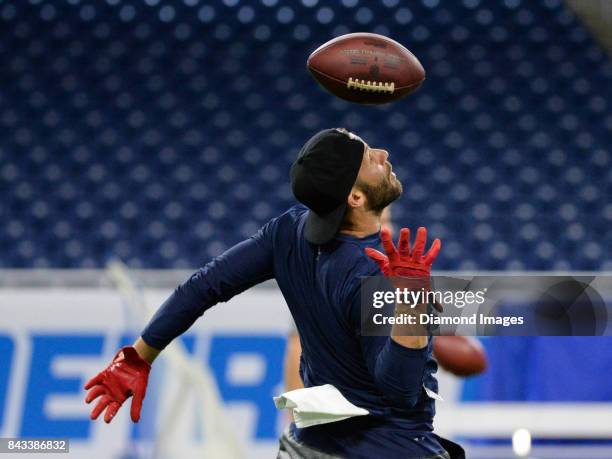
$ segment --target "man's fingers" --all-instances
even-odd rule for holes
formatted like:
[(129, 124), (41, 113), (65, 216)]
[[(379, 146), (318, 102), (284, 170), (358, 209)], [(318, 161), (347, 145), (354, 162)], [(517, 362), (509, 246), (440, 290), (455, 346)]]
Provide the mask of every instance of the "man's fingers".
[(369, 257), (377, 263), (381, 269), (384, 264), (388, 263), (388, 257), (377, 250), (372, 248), (367, 247), (369, 248), (365, 248), (365, 252), (368, 257)]
[(410, 230), (407, 228), (402, 228), (400, 231), (398, 246), (399, 253), (400, 257), (405, 258), (409, 257), (410, 251)]
[(424, 251), (425, 246), (427, 237), (427, 230), (423, 227), (418, 227), (417, 233), (411, 258), (412, 260), (417, 262), (420, 261), (422, 255)]
[(368, 247), (369, 248), (365, 248), (365, 252), (368, 256), (369, 257), (378, 263), (380, 261), (386, 262), (388, 259), (386, 255), (375, 249)]
[(435, 239), (426, 255), (425, 254), (424, 263), (428, 265), (434, 264), (433, 263), (437, 257), (441, 248), (441, 243), (440, 239)]
[(139, 422), (141, 409), (145, 394), (144, 391), (137, 391), (134, 395), (132, 400), (130, 413), (132, 421), (135, 423)]
[(108, 406), (105, 413), (104, 420), (107, 424), (110, 423), (115, 416), (121, 406), (118, 402), (111, 402)]
[(390, 231), (386, 228), (382, 228), (380, 234), (381, 239), (383, 247), (386, 253), (390, 260), (397, 258), (398, 254), (395, 246), (392, 240), (392, 236)]
[(103, 385), (98, 385), (92, 388), (88, 393), (85, 400), (87, 404), (91, 402), (98, 397), (106, 393), (106, 389)]
[(92, 378), (85, 384), (84, 389), (88, 390), (94, 386), (101, 383), (103, 379), (104, 375), (104, 372), (102, 372)]
[(111, 397), (107, 395), (104, 395), (98, 402), (97, 404), (92, 411), (90, 415), (90, 419), (95, 420), (96, 420), (101, 413), (112, 401)]
[(384, 275), (388, 275), (389, 271), (389, 261), (387, 256), (376, 250), (372, 248), (366, 248), (365, 251), (366, 255), (376, 262), (378, 264), (379, 268)]

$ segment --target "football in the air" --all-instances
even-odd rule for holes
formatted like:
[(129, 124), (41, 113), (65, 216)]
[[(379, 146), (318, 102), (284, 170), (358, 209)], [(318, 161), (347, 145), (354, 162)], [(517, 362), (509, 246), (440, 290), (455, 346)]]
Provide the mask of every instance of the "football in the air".
[(433, 353), (440, 366), (444, 369), (458, 376), (473, 376), (482, 373), (487, 367), (487, 358), (486, 353), (481, 343), (476, 339), (472, 337), (458, 336), (435, 336), (433, 344)]
[(309, 57), (307, 63), (308, 69), (319, 84), (336, 96), (351, 102), (363, 104), (382, 104), (395, 101), (417, 90), (425, 79), (425, 71), (418, 59), (404, 46), (388, 37), (371, 33), (351, 33), (332, 39), (315, 50)]

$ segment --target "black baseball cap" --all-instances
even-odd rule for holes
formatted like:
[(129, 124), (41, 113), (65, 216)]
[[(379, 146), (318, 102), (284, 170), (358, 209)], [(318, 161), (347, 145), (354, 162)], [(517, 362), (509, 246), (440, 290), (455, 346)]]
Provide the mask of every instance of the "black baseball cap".
[(338, 230), (347, 208), (347, 198), (357, 178), (365, 150), (366, 143), (359, 137), (342, 128), (325, 129), (316, 134), (307, 141), (300, 151), (297, 160), (293, 163), (290, 174), (293, 193), (297, 200), (309, 208), (305, 226), (305, 236), (308, 242), (318, 245), (324, 244), (332, 239)]

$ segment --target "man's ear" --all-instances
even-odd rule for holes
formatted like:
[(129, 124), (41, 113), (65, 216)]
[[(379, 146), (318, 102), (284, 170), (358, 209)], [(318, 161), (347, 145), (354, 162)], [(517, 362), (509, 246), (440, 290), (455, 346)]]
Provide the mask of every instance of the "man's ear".
[(348, 204), (350, 208), (357, 208), (365, 206), (366, 199), (364, 193), (360, 190), (355, 187), (353, 187), (347, 199)]

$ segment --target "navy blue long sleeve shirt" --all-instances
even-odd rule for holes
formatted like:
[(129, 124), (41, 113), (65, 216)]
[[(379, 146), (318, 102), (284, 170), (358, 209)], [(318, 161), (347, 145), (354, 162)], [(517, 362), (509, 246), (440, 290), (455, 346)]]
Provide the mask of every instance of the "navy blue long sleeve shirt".
[(437, 393), (437, 382), (434, 376), (437, 366), (431, 355), (431, 343), (423, 349), (410, 349), (400, 345), (388, 337), (362, 336), (360, 332), (361, 304), (360, 287), (362, 277), (381, 275), (378, 266), (364, 254), (364, 249), (371, 246), (381, 250), (379, 233), (363, 238), (339, 234), (329, 243), (319, 247), (308, 243), (303, 236), (307, 208), (297, 204), (280, 216), (270, 221), (253, 236), (231, 248), (199, 270), (175, 290), (153, 317), (142, 334), (144, 341), (157, 349), (162, 349), (176, 337), (184, 332), (211, 306), (224, 301), (263, 281), (275, 278), (294, 318), (302, 344), (300, 372), (306, 388), (331, 383), (351, 402), (370, 411), (369, 416), (301, 429), (292, 426), (294, 436), (300, 441), (319, 449), (349, 457), (418, 457), (430, 455), (442, 450), (433, 433), (434, 400), (427, 395), (423, 387)]

